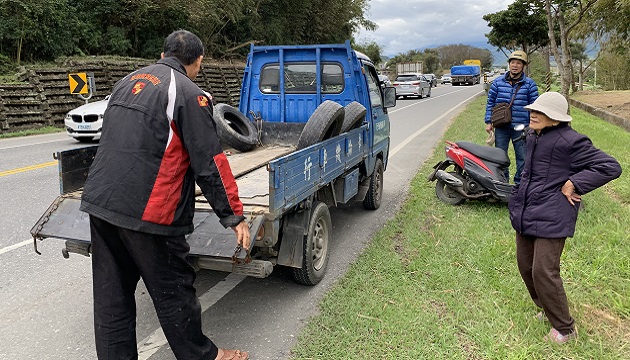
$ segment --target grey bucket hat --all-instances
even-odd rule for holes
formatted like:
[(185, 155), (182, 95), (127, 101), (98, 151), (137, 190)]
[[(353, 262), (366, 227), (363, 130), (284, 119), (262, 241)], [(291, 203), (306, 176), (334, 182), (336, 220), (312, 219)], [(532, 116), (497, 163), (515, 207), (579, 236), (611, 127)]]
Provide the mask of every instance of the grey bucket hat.
[(568, 103), (564, 96), (557, 92), (546, 92), (541, 95), (531, 104), (524, 107), (526, 109), (541, 112), (551, 119), (562, 122), (568, 122), (572, 121), (572, 117), (567, 114), (568, 110)]

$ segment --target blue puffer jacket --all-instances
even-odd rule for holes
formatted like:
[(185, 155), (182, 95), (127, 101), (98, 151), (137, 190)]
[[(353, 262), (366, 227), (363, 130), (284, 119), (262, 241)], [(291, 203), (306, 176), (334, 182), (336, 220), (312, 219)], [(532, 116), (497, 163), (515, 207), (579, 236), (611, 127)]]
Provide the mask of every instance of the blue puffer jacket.
[(521, 80), (513, 85), (508, 81), (509, 71), (505, 75), (498, 78), (493, 81), (488, 93), (485, 120), (486, 125), (490, 123), (491, 110), (496, 104), (504, 102), (509, 104), (518, 84), (522, 84), (517, 93), (512, 108), (512, 125), (520, 124), (529, 125), (529, 112), (522, 107), (532, 103), (538, 98), (538, 89), (536, 83), (529, 77), (522, 75)]
[(557, 126), (545, 128), (538, 134), (530, 130), (527, 136), (527, 154), (520, 184), (513, 187), (508, 207), (512, 226), (519, 234), (545, 238), (556, 238), (573, 237), (578, 213), (579, 204), (571, 205), (560, 190), (567, 180), (571, 180), (577, 194), (583, 195), (620, 176), (622, 169), (616, 160), (599, 149), (595, 148), (588, 137), (578, 133), (564, 122)]

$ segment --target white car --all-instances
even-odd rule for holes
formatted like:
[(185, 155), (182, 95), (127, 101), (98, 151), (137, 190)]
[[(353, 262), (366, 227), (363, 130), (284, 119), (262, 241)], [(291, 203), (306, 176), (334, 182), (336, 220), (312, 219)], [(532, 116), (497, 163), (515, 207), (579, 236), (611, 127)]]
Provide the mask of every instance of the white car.
[(109, 95), (103, 100), (97, 101), (83, 105), (68, 112), (64, 120), (65, 127), (68, 135), (81, 142), (87, 142), (100, 139), (103, 120), (103, 115), (108, 103), (110, 95)]

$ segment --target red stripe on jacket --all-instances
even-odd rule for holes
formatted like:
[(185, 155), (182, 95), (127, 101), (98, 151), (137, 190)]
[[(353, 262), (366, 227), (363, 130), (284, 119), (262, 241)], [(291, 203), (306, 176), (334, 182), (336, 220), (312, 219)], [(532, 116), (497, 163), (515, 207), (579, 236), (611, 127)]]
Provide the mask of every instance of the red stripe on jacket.
[(189, 167), (190, 161), (188, 153), (184, 148), (179, 135), (175, 126), (175, 122), (171, 122), (171, 128), (173, 135), (170, 143), (166, 149), (159, 168), (158, 174), (141, 220), (166, 225), (170, 225), (173, 221), (177, 206), (181, 198), (182, 189), (185, 175)]
[(228, 161), (224, 153), (222, 152), (213, 157), (224, 187), (228, 200), (230, 207), (235, 215), (242, 216), (243, 214), (243, 205), (239, 198), (238, 194), (238, 190), (235, 179), (232, 172)]

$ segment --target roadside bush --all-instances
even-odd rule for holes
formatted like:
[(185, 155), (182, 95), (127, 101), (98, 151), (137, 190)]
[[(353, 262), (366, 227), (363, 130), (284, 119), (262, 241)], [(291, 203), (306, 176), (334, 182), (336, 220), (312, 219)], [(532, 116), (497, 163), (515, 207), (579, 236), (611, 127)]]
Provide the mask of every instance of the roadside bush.
[(11, 76), (15, 71), (16, 66), (15, 65), (8, 56), (4, 55), (5, 54), (0, 54), (0, 76), (6, 75)]

